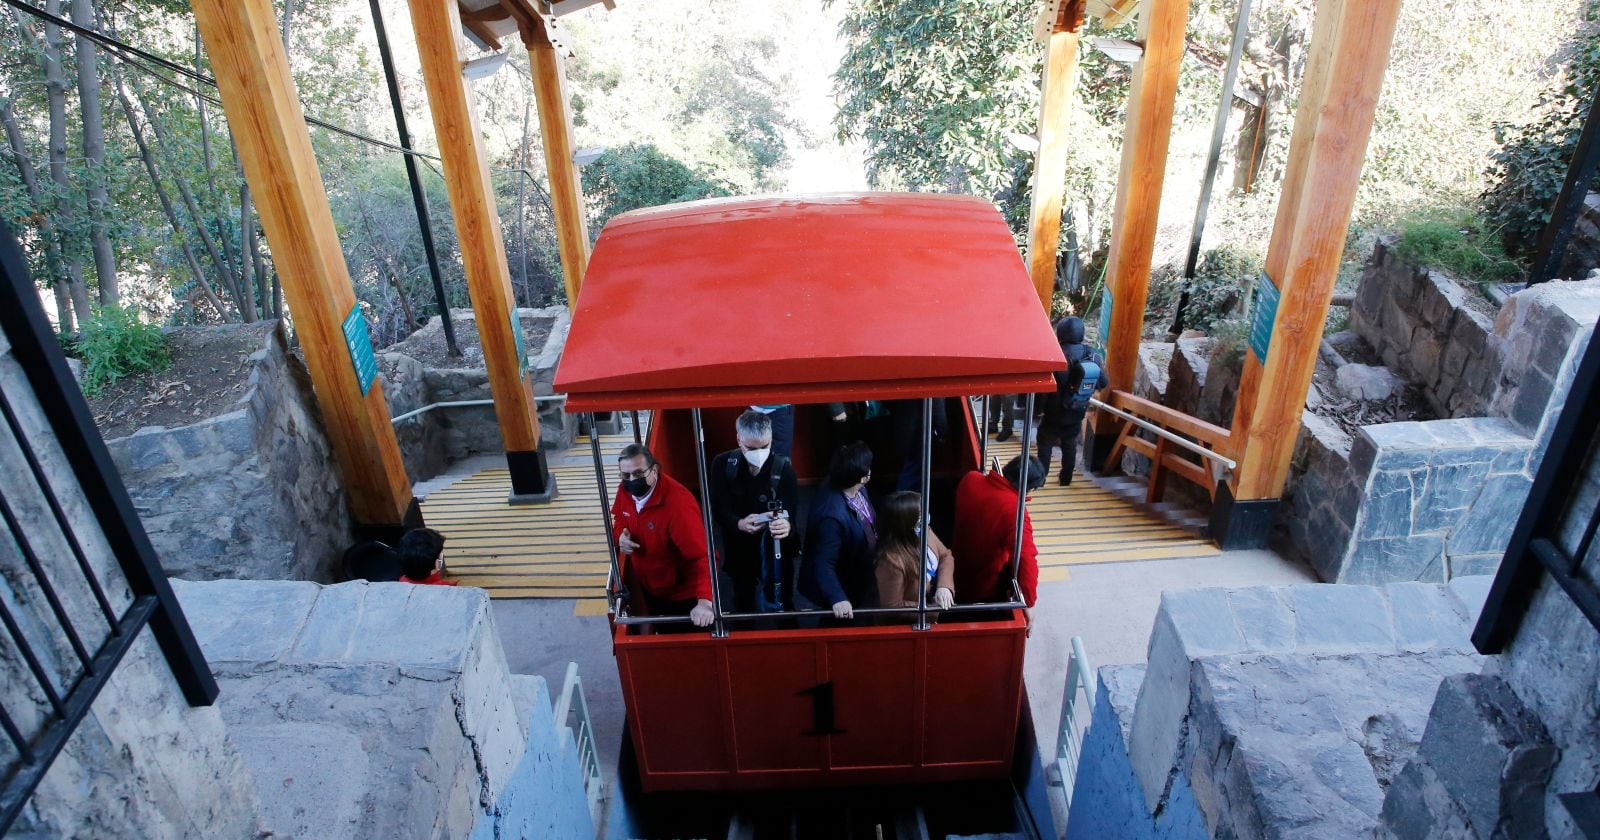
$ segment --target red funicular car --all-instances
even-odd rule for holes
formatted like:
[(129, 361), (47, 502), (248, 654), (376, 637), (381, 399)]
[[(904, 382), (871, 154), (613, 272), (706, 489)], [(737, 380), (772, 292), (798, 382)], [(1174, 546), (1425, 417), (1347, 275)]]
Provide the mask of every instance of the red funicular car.
[[(1047, 392), (1065, 362), (1005, 223), (991, 203), (966, 196), (862, 193), (812, 196), (720, 199), (634, 211), (611, 219), (595, 245), (555, 384), (572, 412), (652, 410), (648, 442), (663, 470), (702, 496), (707, 454), (733, 448), (736, 414), (751, 405), (794, 404), (797, 410), (793, 460), (803, 491), (825, 475), (830, 419), (824, 401), (945, 400), (950, 432), (937, 442), (924, 430), (923, 500), (932, 506), (934, 530), (951, 537), (953, 483), (980, 463), (980, 439), (968, 395)], [(640, 615), (627, 596), (629, 575), (613, 546), (613, 640), (634, 748), (645, 791), (769, 789), (871, 783), (915, 783), (1005, 777), (1011, 767), (1020, 711), (1026, 623), (1020, 602), (858, 611), (855, 626), (806, 627), (807, 613), (730, 614), (718, 598), (713, 628), (692, 628), (685, 618)], [(877, 455), (872, 480), (892, 485), (902, 465), (868, 432)], [(603, 506), (616, 486), (615, 464), (603, 463), (594, 445)]]

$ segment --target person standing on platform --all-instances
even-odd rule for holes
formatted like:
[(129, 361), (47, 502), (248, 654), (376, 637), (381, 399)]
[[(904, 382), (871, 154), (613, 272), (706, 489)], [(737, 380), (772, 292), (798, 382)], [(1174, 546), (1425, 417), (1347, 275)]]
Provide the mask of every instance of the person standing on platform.
[(986, 398), (988, 402), (987, 410), (988, 433), (996, 436), (996, 442), (1005, 442), (1013, 436), (1015, 418), (1017, 414), (1015, 395), (1006, 394), (1004, 395), (992, 395)]
[(706, 537), (700, 507), (693, 493), (671, 477), (664, 475), (648, 447), (638, 443), (625, 446), (617, 460), (621, 481), (612, 506), (613, 532), (620, 552), (626, 559), (626, 577), (631, 589), (639, 593), (649, 615), (688, 615), (695, 626), (706, 627), (713, 622), (711, 577)]
[(791, 456), (794, 436), (794, 406), (790, 404), (774, 404), (770, 405), (750, 405), (749, 409), (766, 415), (771, 419), (772, 433), (772, 453), (787, 458)]
[(717, 455), (708, 470), (713, 518), (721, 534), (723, 567), (733, 584), (735, 609), (740, 612), (769, 612), (790, 609), (794, 558), (798, 553), (797, 541), (788, 539), (793, 531), (790, 518), (797, 509), (797, 477), (789, 458), (775, 453), (770, 415), (752, 410), (744, 412), (736, 421), (737, 448)]
[(1105, 388), (1109, 383), (1103, 369), (1103, 362), (1095, 351), (1083, 342), (1085, 331), (1084, 323), (1079, 317), (1067, 316), (1057, 323), (1056, 332), (1063, 353), (1068, 363), (1067, 370), (1054, 373), (1058, 390), (1045, 396), (1037, 440), (1037, 454), (1042, 467), (1040, 481), (1049, 473), (1054, 446), (1059, 441), (1062, 450), (1061, 471), (1058, 480), (1060, 486), (1070, 486), (1076, 465), (1079, 442), (1090, 400), (1095, 392)]
[[(1027, 492), (1031, 492), (1044, 484), (1044, 471), (1037, 459), (1023, 454), (1011, 460), (998, 472), (969, 472), (959, 482), (956, 493), (956, 516), (959, 524), (952, 547), (955, 566), (955, 596), (960, 603), (998, 603), (1012, 600), (1012, 569), (1016, 536), (1016, 517), (1022, 459), (1029, 458)], [(1030, 610), (1037, 600), (1038, 564), (1030, 517), (1024, 511), (1020, 561), (1017, 567), (1017, 582), (1024, 602)]]

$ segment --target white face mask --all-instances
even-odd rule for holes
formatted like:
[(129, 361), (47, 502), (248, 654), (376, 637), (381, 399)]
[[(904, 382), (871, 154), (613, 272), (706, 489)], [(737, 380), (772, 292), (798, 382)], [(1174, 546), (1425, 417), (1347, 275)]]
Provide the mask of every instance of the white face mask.
[(743, 451), (744, 459), (754, 468), (760, 470), (768, 458), (770, 453), (770, 446), (758, 449), (747, 449)]

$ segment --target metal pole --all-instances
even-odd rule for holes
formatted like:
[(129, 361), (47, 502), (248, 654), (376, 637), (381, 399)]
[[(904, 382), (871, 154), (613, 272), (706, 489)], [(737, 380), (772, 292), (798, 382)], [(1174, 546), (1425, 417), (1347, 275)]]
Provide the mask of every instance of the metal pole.
[(1027, 490), (1029, 477), (1030, 457), (1029, 448), (1034, 410), (1035, 395), (1031, 392), (1026, 395), (1026, 409), (1021, 446), (1021, 457), (1017, 488), (1018, 496), (1015, 520), (1015, 528), (1011, 574), (1013, 589), (1016, 589), (1022, 547)]
[[(590, 446), (607, 541), (612, 580), (615, 584), (617, 594), (625, 599), (627, 595), (625, 582), (621, 575), (617, 543), (613, 528), (605, 473), (603, 467), (599, 439), (598, 435), (590, 434)], [(591, 428), (594, 422), (592, 412), (590, 418)], [(608, 587), (608, 599), (613, 595)]]
[(727, 635), (722, 616), (719, 581), (717, 572), (712, 519), (709, 500), (709, 482), (705, 452), (701, 412), (699, 408), (691, 408), (694, 431), (698, 471), (702, 501), (701, 507), (708, 557), (714, 618), (712, 635), (719, 638)]
[(640, 416), (638, 410), (634, 410), (630, 412), (634, 441), (637, 444), (642, 444), (642, 433), (640, 425)]
[(1189, 298), (1189, 285), (1195, 276), (1204, 228), (1207, 220), (1209, 203), (1220, 159), (1221, 147), (1224, 139), (1240, 62), (1248, 36), (1251, 0), (1240, 0), (1231, 45), (1231, 49), (1222, 84), (1222, 90), (1205, 167), (1184, 275), (1183, 289), (1177, 306), (1172, 332), (1178, 334), (1182, 333), (1185, 313)]
[(980, 395), (981, 407), (981, 413), (979, 434), (980, 442), (980, 455), (978, 469), (980, 473), (985, 472), (988, 459), (988, 411), (989, 395)]
[(1600, 86), (1596, 87), (1594, 100), (1591, 105), (1567, 172), (1563, 186), (1552, 207), (1551, 217), (1539, 237), (1534, 266), (1529, 278), (1529, 286), (1553, 279), (1559, 270), (1577, 220), (1588, 192), (1588, 188), (1600, 166), (1600, 115)]
[(406, 152), (402, 155), (418, 220), (425, 255), (433, 285), (449, 356), (460, 356), (461, 352), (457, 344), (435, 245), (427, 202), (415, 161), (412, 154), (412, 139), (408, 129), (394, 65), (379, 0), (368, 0), (392, 109), (395, 119), (399, 144)]
[(927, 583), (924, 570), (927, 560), (929, 529), (928, 505), (931, 480), (932, 398), (923, 398), (922, 403), (921, 466), (919, 507), (920, 527), (920, 547), (916, 566), (917, 578), (917, 612), (913, 630), (928, 630), (929, 626), (926, 613)]

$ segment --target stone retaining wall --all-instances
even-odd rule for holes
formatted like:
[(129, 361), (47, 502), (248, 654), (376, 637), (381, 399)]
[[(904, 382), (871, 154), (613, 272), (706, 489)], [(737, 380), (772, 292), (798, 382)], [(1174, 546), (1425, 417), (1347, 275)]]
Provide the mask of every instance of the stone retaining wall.
[[(1111, 759), (1109, 767), (1080, 767), (1067, 829), (1071, 837), (1091, 837), (1096, 826), (1115, 826), (1122, 837), (1368, 837), (1380, 822), (1385, 790), (1419, 748), (1436, 688), (1451, 675), (1478, 670), (1483, 663), (1467, 638), (1489, 586), (1488, 578), (1460, 578), (1447, 586), (1403, 582), (1382, 588), (1322, 584), (1170, 592), (1163, 595), (1143, 675), (1102, 668), (1102, 698), (1085, 741), (1084, 762)], [(1130, 705), (1127, 683), (1139, 679), (1137, 695)]]
[(173, 428), (149, 427), (106, 444), (168, 574), (189, 579), (227, 578), (333, 580), (339, 555), (352, 541), (348, 504), (303, 364), (289, 352), (281, 322), (267, 333), (262, 348), (250, 356), (249, 388), (233, 411), (192, 425)]
[[(457, 461), (477, 455), (500, 453), (504, 450), (493, 406), (440, 407), (395, 425), (408, 474), (414, 482), (434, 477)], [(472, 366), (455, 367), (429, 366), (408, 355), (408, 349), (422, 343), (442, 344), (442, 325), (437, 316), (411, 337), (380, 352), (378, 360), (392, 417), (435, 403), (492, 399), (486, 369), (469, 360), (452, 363)], [(536, 398), (553, 395), (552, 383), (570, 324), (570, 315), (565, 307), (517, 310), (526, 330), (548, 324), (548, 333), (541, 348), (528, 347), (528, 361)], [(541, 428), (540, 446), (557, 449), (571, 447), (577, 431), (576, 419), (568, 416), (559, 402), (541, 401), (537, 409)], [(475, 329), (475, 317), (469, 309), (453, 313), (458, 336)]]
[(1499, 342), (1490, 341), (1495, 332), (1492, 303), (1445, 272), (1412, 265), (1394, 253), (1394, 239), (1380, 240), (1366, 266), (1350, 312), (1350, 328), (1374, 347), (1385, 365), (1418, 385), (1438, 416), (1450, 418), (1484, 416), (1500, 371)]
[(486, 594), (475, 588), (356, 582), (331, 586), (285, 581), (178, 582), (175, 586), (222, 692), (219, 703), (228, 731), (255, 777), (266, 825), (278, 836), (403, 838), (594, 837), (574, 750), (562, 743), (542, 680), (510, 675)]

